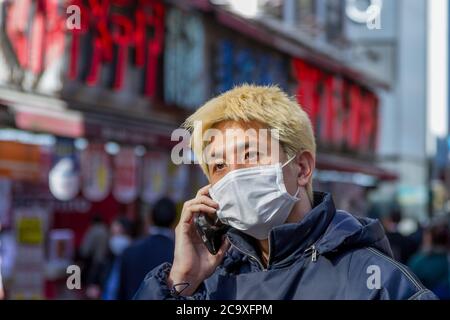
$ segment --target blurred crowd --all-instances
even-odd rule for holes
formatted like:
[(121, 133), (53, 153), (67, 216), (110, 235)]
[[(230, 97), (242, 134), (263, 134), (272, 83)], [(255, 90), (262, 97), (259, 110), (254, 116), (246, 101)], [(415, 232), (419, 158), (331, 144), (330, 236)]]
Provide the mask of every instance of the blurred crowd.
[(450, 214), (436, 217), (432, 219), (425, 225), (421, 225), (403, 217), (399, 209), (393, 209), (390, 213), (381, 219), (391, 246), (392, 251), (395, 259), (408, 266), (424, 285), (426, 287), (432, 291), (441, 299), (450, 299), (450, 237), (449, 222)]
[(91, 225), (86, 232), (78, 253), (78, 262), (82, 269), (82, 286), (85, 298), (92, 299), (117, 300), (127, 300), (131, 299), (148, 272), (163, 262), (172, 262), (174, 249), (174, 236), (173, 227), (176, 217), (176, 204), (170, 199), (165, 197), (160, 199), (155, 203), (148, 216), (149, 227), (146, 234), (133, 238), (133, 223), (125, 217), (118, 217), (108, 227), (99, 214), (94, 217)]

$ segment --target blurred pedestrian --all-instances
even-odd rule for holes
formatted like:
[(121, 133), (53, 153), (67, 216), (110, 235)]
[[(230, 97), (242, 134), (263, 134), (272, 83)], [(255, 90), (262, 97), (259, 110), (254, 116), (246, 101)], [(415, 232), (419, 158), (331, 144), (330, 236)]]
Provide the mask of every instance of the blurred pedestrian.
[(104, 261), (108, 252), (108, 242), (109, 236), (108, 229), (100, 214), (95, 214), (90, 225), (83, 238), (80, 248), (80, 255), (83, 265), (82, 279), (86, 289), (86, 294), (88, 298), (96, 299), (100, 297), (99, 283)]
[(8, 298), (8, 289), (11, 282), (17, 256), (17, 247), (16, 236), (14, 232), (9, 228), (1, 228), (0, 231), (0, 300)]
[(397, 208), (393, 208), (387, 217), (382, 218), (382, 222), (386, 232), (386, 235), (388, 239), (395, 259), (403, 263), (407, 263), (410, 257), (417, 251), (418, 247), (414, 241), (410, 238), (402, 234), (399, 230), (399, 225), (402, 220), (402, 216), (401, 211)]
[(151, 270), (162, 263), (167, 262), (172, 262), (174, 249), (174, 235), (172, 227), (176, 217), (176, 207), (174, 202), (168, 198), (162, 198), (156, 202), (149, 217), (151, 225), (149, 229), (149, 235), (145, 238), (138, 241), (127, 249), (125, 251), (122, 258), (121, 278), (119, 296), (120, 299), (132, 299), (146, 275)]
[(422, 282), (441, 299), (450, 299), (450, 275), (449, 271), (450, 267), (449, 242), (449, 226), (447, 222), (441, 219), (432, 222), (425, 232), (423, 240), (423, 250), (412, 257), (409, 262), (409, 266)]
[(0, 222), (0, 300), (3, 300), (5, 296), (4, 291), (3, 285), (2, 272), (2, 243), (1, 238), (2, 226)]
[(124, 217), (120, 217), (111, 224), (110, 232), (109, 247), (110, 253), (108, 258), (105, 263), (104, 268), (105, 280), (103, 281), (102, 299), (107, 300), (116, 300), (118, 297), (118, 293), (120, 278), (121, 256), (124, 251), (131, 243), (131, 232), (132, 230), (130, 221)]

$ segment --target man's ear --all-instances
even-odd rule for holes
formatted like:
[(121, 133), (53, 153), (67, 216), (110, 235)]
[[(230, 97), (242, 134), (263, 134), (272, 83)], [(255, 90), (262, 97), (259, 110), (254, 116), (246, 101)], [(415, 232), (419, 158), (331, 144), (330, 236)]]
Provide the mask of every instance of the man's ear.
[(306, 187), (307, 184), (311, 181), (313, 173), (315, 169), (315, 158), (310, 151), (304, 151), (298, 155), (296, 161), (300, 168), (298, 175), (298, 182), (299, 186)]

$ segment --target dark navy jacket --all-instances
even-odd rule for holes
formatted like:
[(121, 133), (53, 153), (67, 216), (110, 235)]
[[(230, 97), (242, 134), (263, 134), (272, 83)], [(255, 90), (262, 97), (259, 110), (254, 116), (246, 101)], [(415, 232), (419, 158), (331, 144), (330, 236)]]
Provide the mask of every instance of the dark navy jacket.
[(143, 239), (139, 240), (124, 251), (121, 261), (120, 274), (120, 280), (118, 298), (122, 300), (132, 299), (146, 275), (153, 269), (164, 262), (170, 263), (173, 261), (174, 247), (174, 240), (163, 234), (152, 234)]
[(336, 210), (331, 195), (322, 193), (314, 193), (314, 207), (299, 223), (285, 224), (272, 229), (269, 238), (270, 254), (267, 269), (261, 262), (254, 239), (234, 229), (230, 229), (227, 235), (232, 247), (225, 256), (224, 260), (211, 277), (205, 280), (192, 297), (173, 297), (165, 282), (171, 267), (168, 263), (161, 265), (148, 273), (134, 299), (275, 299), (420, 299), (435, 299), (435, 295), (425, 288), (407, 267), (393, 260), (390, 247), (381, 224), (376, 220), (355, 217), (348, 213)]

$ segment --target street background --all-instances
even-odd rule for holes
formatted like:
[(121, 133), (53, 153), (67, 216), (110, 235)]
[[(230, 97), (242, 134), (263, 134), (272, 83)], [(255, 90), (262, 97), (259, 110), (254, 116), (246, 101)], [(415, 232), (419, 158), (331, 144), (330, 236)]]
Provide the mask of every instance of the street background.
[[(157, 200), (164, 196), (175, 202), (178, 215), (184, 201), (191, 198), (207, 181), (198, 167), (193, 165), (174, 165), (170, 157), (174, 144), (170, 136), (187, 116), (209, 99), (239, 84), (277, 85), (296, 98), (309, 114), (314, 126), (318, 147), (314, 189), (332, 193), (337, 207), (357, 215), (381, 219), (385, 227), (397, 260), (409, 265), (427, 286), (444, 298), (450, 283), (449, 232), (450, 194), (448, 70), (449, 11), (448, 0), (165, 0), (0, 0), (0, 285), (0, 297), (7, 299), (68, 299), (105, 298), (105, 282), (90, 283), (83, 278), (82, 289), (69, 290), (66, 285), (67, 267), (74, 264), (82, 266), (82, 272), (88, 272), (83, 246), (89, 230), (96, 227), (104, 235), (123, 233), (134, 241), (146, 236), (150, 225), (148, 216)], [(107, 244), (93, 241), (102, 258), (111, 254)]]

